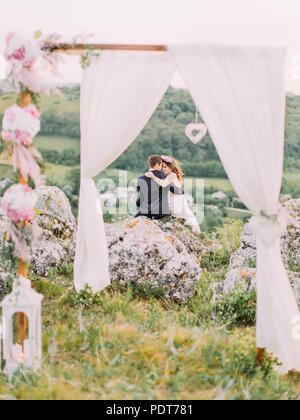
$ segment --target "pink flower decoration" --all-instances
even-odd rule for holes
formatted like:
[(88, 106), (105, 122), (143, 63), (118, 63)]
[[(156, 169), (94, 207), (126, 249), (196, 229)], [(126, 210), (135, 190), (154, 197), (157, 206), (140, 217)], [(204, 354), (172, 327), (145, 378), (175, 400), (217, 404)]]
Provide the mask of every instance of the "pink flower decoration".
[(31, 70), (37, 58), (41, 53), (41, 47), (38, 42), (29, 40), (17, 34), (13, 33), (9, 33), (6, 39), (6, 46), (5, 57), (7, 60), (12, 62), (12, 72), (15, 78), (17, 77), (20, 70), (23, 69)]
[(161, 158), (164, 162), (168, 163), (172, 163), (173, 161), (173, 159), (171, 157), (167, 156), (163, 156), (165, 155), (161, 156)]
[(40, 111), (39, 111), (35, 105), (29, 105), (24, 109), (31, 114), (34, 118), (39, 119), (41, 115)]
[(31, 189), (28, 185), (17, 184), (9, 188), (5, 193), (0, 203), (0, 208), (4, 211), (5, 215), (9, 218), (15, 223), (20, 223), (26, 221), (30, 222), (34, 219), (35, 215), (35, 210), (34, 208), (37, 201), (37, 196)]
[(24, 46), (22, 47), (17, 50), (15, 50), (11, 56), (13, 59), (21, 61), (25, 59), (26, 53), (25, 47)]
[(3, 204), (2, 207), (6, 212), (7, 217), (8, 217), (15, 223), (20, 223), (26, 221), (30, 222), (34, 219), (35, 213), (36, 212), (32, 209), (21, 209), (19, 210), (9, 209), (6, 204)]
[(5, 142), (9, 142), (13, 140), (13, 136), (12, 136), (11, 132), (7, 131), (2, 131), (2, 134), (1, 132), (2, 137)]
[(15, 133), (16, 139), (25, 146), (28, 146), (32, 144), (32, 138), (28, 132), (23, 132), (19, 130), (16, 130)]

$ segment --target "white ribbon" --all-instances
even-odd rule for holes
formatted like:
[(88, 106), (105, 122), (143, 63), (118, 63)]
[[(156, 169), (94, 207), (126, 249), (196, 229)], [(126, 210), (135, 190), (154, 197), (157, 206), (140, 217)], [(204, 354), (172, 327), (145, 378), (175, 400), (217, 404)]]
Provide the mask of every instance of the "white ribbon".
[(278, 212), (273, 215), (269, 215), (262, 211), (260, 214), (255, 215), (251, 222), (251, 228), (253, 231), (268, 249), (273, 245), (276, 240), (281, 238), (282, 235), (286, 232), (288, 224), (292, 224), (297, 225), (297, 223), (291, 216), (286, 209), (281, 206), (278, 211)]
[(26, 182), (30, 176), (34, 182), (36, 187), (44, 184), (44, 180), (40, 173), (40, 168), (38, 164), (35, 159), (43, 159), (41, 155), (37, 149), (33, 147), (26, 147), (19, 143), (15, 143), (13, 148), (12, 163), (15, 171), (18, 168), (20, 171)]
[(35, 219), (27, 226), (23, 226), (14, 223), (8, 218), (4, 218), (5, 226), (5, 230), (7, 234), (7, 241), (11, 240), (14, 244), (16, 253), (18, 257), (27, 263), (30, 263), (31, 259), (30, 250), (31, 243), (28, 244), (28, 237), (33, 242), (37, 240), (40, 236), (42, 232)]

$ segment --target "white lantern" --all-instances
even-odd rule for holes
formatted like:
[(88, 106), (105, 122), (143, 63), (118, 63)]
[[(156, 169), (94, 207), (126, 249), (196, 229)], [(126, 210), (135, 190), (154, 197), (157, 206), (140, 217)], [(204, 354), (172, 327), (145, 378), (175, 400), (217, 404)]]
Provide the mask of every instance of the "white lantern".
[[(5, 362), (5, 367), (4, 371), (7, 375), (11, 376), (21, 365), (31, 369), (36, 370), (40, 367), (42, 354), (41, 327), (41, 304), (44, 297), (31, 288), (31, 281), (21, 275), (19, 278), (14, 281), (12, 293), (4, 298), (1, 304), (3, 321), (3, 355)], [(18, 343), (14, 338), (14, 325), (13, 320), (15, 315), (20, 313), (26, 315), (28, 322), (28, 337), (25, 338), (22, 343)]]

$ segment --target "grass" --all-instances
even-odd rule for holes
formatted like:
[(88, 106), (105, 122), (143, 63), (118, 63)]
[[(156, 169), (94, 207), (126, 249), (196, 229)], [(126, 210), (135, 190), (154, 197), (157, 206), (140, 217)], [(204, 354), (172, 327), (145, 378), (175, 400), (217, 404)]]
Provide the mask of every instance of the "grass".
[[(69, 100), (68, 93), (64, 97), (60, 97), (55, 95), (46, 96), (45, 94), (41, 94), (39, 104), (41, 112), (44, 112), (50, 110), (54, 110), (58, 112), (58, 113), (63, 112), (74, 112), (79, 110), (79, 99), (73, 100)], [(17, 93), (8, 93), (0, 96), (0, 113), (4, 113), (5, 109), (17, 102)]]
[[(237, 329), (234, 334), (221, 326), (212, 326), (205, 315), (207, 303), (200, 295), (205, 285), (199, 285), (198, 296), (188, 307), (181, 307), (152, 299), (146, 301), (133, 297), (130, 290), (122, 293), (114, 289), (109, 292), (102, 293), (96, 301), (89, 302), (88, 297), (79, 302), (73, 293), (71, 284), (64, 279), (56, 279), (57, 285), (50, 285), (37, 278), (34, 286), (45, 295), (43, 318), (44, 331), (43, 336), (44, 361), (42, 370), (36, 374), (19, 372), (13, 380), (13, 385), (8, 383), (5, 377), (0, 375), (0, 395), (18, 399), (62, 400), (67, 399), (258, 399), (280, 399), (295, 398), (300, 389), (291, 379), (285, 380), (273, 372), (266, 376), (255, 366), (251, 374), (245, 373), (255, 358), (255, 333), (253, 329)], [(245, 339), (245, 349), (241, 351), (239, 347), (241, 334)]]
[(0, 161), (0, 179), (7, 178), (7, 177), (10, 178), (14, 179), (14, 173), (13, 169), (11, 165), (2, 161)]
[(251, 217), (252, 213), (246, 210), (237, 209), (227, 208), (226, 208), (228, 215), (228, 217), (235, 219), (243, 217)]
[(226, 193), (226, 192), (234, 190), (229, 180), (228, 179), (216, 178), (205, 178), (205, 188), (215, 187), (216, 188), (219, 190), (221, 190)]
[(288, 181), (295, 182), (295, 180), (298, 184), (299, 186), (300, 184), (300, 171), (296, 171), (296, 170), (292, 172), (286, 172), (285, 171), (284, 176)]
[[(296, 375), (281, 377), (270, 368), (270, 359), (266, 360), (263, 369), (257, 366), (254, 327), (233, 328), (219, 317), (218, 322), (214, 316), (215, 309), (212, 299), (212, 285), (225, 275), (229, 252), (237, 246), (240, 229), (240, 221), (217, 232), (217, 239), (224, 242), (222, 250), (217, 250), (209, 257), (215, 264), (209, 264), (199, 283), (196, 295), (188, 305), (179, 305), (145, 294), (139, 295), (133, 289), (119, 290), (114, 286), (94, 296), (87, 290), (79, 294), (74, 291), (72, 281), (72, 266), (65, 265), (58, 271), (51, 272), (48, 279), (32, 276), (35, 289), (44, 295), (43, 312), (43, 368), (37, 373), (19, 371), (10, 383), (4, 375), (0, 375), (0, 399), (41, 400), (92, 399), (198, 399), (202, 400), (223, 399), (251, 400), (258, 399), (282, 400), (298, 398), (300, 391), (300, 377)], [(210, 239), (202, 233), (204, 242)]]
[(67, 137), (59, 136), (37, 136), (34, 141), (37, 148), (45, 149), (49, 149), (59, 151), (61, 152), (65, 149), (74, 149), (79, 155), (80, 151), (80, 143), (79, 139), (75, 139)]
[(60, 165), (56, 165), (48, 162), (45, 165), (45, 169), (50, 185), (54, 183), (63, 186), (68, 183), (67, 174), (73, 169), (77, 167), (72, 167)]
[[(47, 176), (50, 183), (58, 184), (63, 186), (68, 182), (67, 178), (68, 172), (75, 168), (73, 167), (52, 164), (47, 162), (45, 165), (45, 172)], [(8, 177), (14, 179), (16, 176), (11, 165), (3, 161), (0, 161), (0, 180)]]

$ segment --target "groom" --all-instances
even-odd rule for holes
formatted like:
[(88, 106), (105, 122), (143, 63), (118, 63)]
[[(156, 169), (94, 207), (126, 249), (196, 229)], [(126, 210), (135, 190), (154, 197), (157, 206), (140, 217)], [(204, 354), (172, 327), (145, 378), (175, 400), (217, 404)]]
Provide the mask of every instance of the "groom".
[[(152, 219), (161, 219), (170, 216), (171, 212), (169, 206), (169, 191), (175, 194), (181, 195), (185, 193), (182, 188), (179, 188), (174, 185), (171, 185), (165, 188), (160, 187), (155, 181), (144, 175), (138, 178), (137, 191), (138, 195), (137, 200), (138, 214), (134, 217), (145, 216)], [(150, 169), (154, 174), (157, 177), (164, 180), (167, 176), (162, 172), (163, 162), (159, 155), (154, 155), (149, 157), (148, 161)]]

